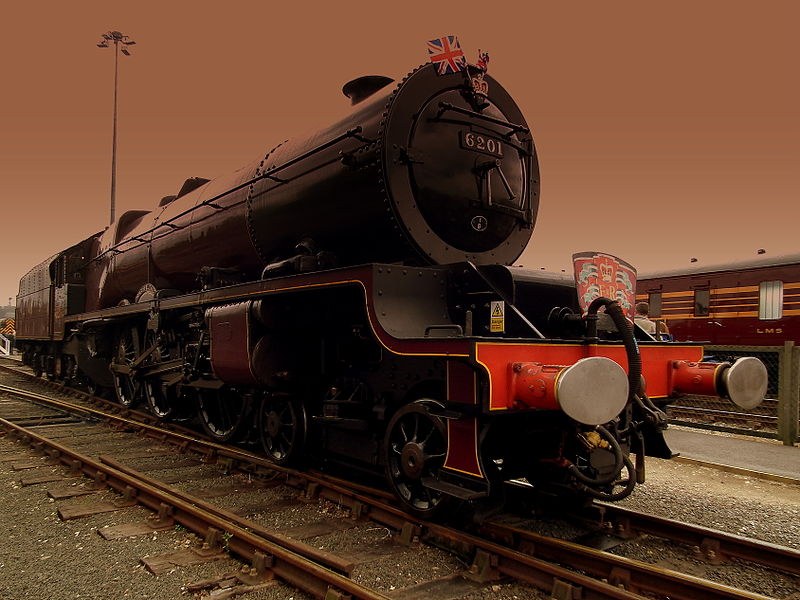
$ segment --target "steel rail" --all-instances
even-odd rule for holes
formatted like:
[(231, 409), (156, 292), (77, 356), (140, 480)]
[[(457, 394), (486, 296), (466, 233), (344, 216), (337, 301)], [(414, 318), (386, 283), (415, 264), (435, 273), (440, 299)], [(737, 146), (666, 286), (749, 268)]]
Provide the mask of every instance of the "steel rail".
[(667, 569), (659, 568), (642, 562), (586, 547), (573, 542), (546, 537), (523, 529), (496, 523), (487, 523), (480, 528), (480, 535), (501, 541), (507, 546), (532, 555), (540, 559), (568, 565), (604, 579), (615, 585), (621, 585), (636, 592), (683, 600), (768, 600), (766, 596), (738, 589)]
[(606, 522), (611, 525), (615, 534), (625, 538), (634, 537), (641, 533), (660, 537), (692, 546), (710, 562), (720, 562), (731, 557), (795, 575), (800, 575), (800, 551), (790, 548), (709, 528), (635, 511), (607, 503), (595, 502), (593, 508), (599, 522)]
[(153, 486), (150, 482), (92, 459), (54, 441), (0, 418), (0, 426), (35, 444), (50, 448), (49, 454), (71, 468), (75, 472), (80, 472), (124, 494), (131, 504), (139, 503), (159, 513), (165, 512), (164, 505), (168, 507), (169, 516), (175, 521), (198, 534), (207, 538), (225, 533), (227, 550), (250, 561), (260, 571), (259, 575), (269, 579), (268, 572), (274, 574), (291, 585), (319, 598), (342, 598), (344, 593), (355, 599), (372, 600), (388, 600), (387, 596), (359, 584), (348, 578), (272, 541), (268, 540), (220, 515), (205, 509), (193, 501), (188, 501), (172, 492)]
[(51, 406), (55, 406), (71, 412), (79, 412), (87, 417), (116, 419), (136, 427), (146, 426), (162, 434), (166, 429), (174, 433), (194, 437), (200, 435), (194, 430), (172, 423), (163, 423), (151, 414), (122, 406), (112, 401), (77, 390), (53, 381), (39, 379), (31, 375), (15, 369), (0, 365), (0, 370), (6, 370), (29, 377), (35, 381), (65, 394), (76, 395), (94, 403), (100, 403), (107, 407), (109, 412), (104, 412), (98, 409), (85, 407), (62, 401), (34, 392), (0, 384), (0, 392), (25, 396), (30, 400)]
[(94, 417), (96, 410), (62, 402), (35, 392), (23, 390), (2, 384), (0, 384), (0, 391), (8, 394), (21, 396), (36, 403), (44, 404), (51, 408), (56, 407), (74, 414), (76, 413), (84, 417)]
[(778, 421), (778, 416), (754, 413), (747, 413), (707, 408), (694, 406), (670, 405), (667, 411), (678, 412), (688, 412), (695, 413), (702, 415), (739, 420), (760, 421), (766, 424), (773, 424)]

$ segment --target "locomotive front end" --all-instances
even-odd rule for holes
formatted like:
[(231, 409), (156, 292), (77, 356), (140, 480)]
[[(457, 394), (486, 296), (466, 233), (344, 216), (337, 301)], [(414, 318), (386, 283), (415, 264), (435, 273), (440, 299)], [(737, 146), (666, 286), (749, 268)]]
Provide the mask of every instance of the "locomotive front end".
[[(702, 346), (638, 342), (632, 350), (619, 341), (607, 340), (573, 344), (548, 341), (505, 343), (477, 342), (475, 354), (485, 388), (480, 470), (476, 461), (468, 473), (498, 482), (521, 477), (546, 495), (554, 495), (564, 500), (564, 492), (579, 500), (591, 497), (611, 501), (625, 498), (645, 477), (645, 455), (664, 458), (673, 456), (662, 435), (668, 418), (654, 400), (689, 393), (729, 398), (740, 406), (755, 406), (763, 399), (767, 383), (767, 371), (759, 360), (748, 357), (733, 365), (702, 363)], [(455, 478), (446, 473), (445, 478), (461, 480), (463, 485), (471, 484), (462, 466), (452, 465), (461, 471)]]
[(429, 508), (448, 496), (471, 500), (505, 497), (506, 482), (525, 480), (540, 500), (554, 499), (559, 506), (581, 505), (592, 498), (610, 501), (623, 499), (645, 480), (645, 456), (669, 459), (673, 455), (662, 433), (668, 425), (662, 402), (682, 393), (722, 396), (741, 406), (754, 406), (764, 398), (768, 372), (759, 360), (747, 357), (732, 365), (702, 363), (703, 346), (687, 343), (665, 343), (654, 339), (628, 320), (621, 302), (602, 297), (593, 300), (585, 314), (580, 310), (574, 281), (548, 274), (507, 268), (462, 266), (451, 269), (450, 313), (470, 336), (469, 349), (465, 358), (449, 357), (447, 372), (447, 400), (440, 409), (428, 408), (431, 422), (441, 418), (448, 449), (439, 466), (418, 479), (433, 497)]
[(518, 106), (501, 85), (475, 68), (471, 72), (480, 75), (482, 93), (478, 92), (469, 72), (438, 76), (434, 68), (427, 66), (416, 71), (399, 86), (388, 113), (383, 142), (386, 185), (391, 206), (406, 238), (429, 263), (445, 264), (467, 260), (477, 264), (511, 264), (524, 250), (530, 239), (538, 212), (539, 190), (538, 164), (531, 133)]

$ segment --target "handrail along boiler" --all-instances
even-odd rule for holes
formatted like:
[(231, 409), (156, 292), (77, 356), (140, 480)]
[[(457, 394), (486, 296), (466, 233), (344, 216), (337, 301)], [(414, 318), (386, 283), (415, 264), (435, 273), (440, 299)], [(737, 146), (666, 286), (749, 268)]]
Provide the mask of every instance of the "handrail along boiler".
[(759, 363), (703, 366), (700, 345), (659, 343), (629, 324), (617, 302), (600, 297), (584, 317), (578, 307), (574, 282), (559, 276), (509, 267), (528, 244), (535, 224), (539, 197), (538, 161), (528, 125), (510, 94), (487, 74), (479, 91), (469, 84), (478, 69), (439, 77), (430, 64), (414, 70), (398, 83), (384, 77), (364, 76), (344, 86), (354, 105), (350, 116), (313, 135), (285, 141), (235, 173), (212, 180), (189, 178), (176, 195), (164, 197), (154, 211), (128, 211), (104, 231), (91, 236), (34, 267), (19, 283), (17, 345), (36, 372), (110, 390), (124, 406), (143, 402), (161, 419), (196, 417), (211, 436), (222, 442), (258, 435), (269, 457), (281, 464), (305, 458), (382, 470), (401, 503), (420, 514), (431, 516), (446, 498), (476, 500), (500, 494), (507, 479), (525, 478), (541, 492), (616, 499), (627, 495), (644, 477), (643, 454), (670, 455), (661, 435), (665, 417), (650, 400), (683, 391), (718, 393), (746, 403), (760, 399), (761, 390), (737, 383), (760, 377)]

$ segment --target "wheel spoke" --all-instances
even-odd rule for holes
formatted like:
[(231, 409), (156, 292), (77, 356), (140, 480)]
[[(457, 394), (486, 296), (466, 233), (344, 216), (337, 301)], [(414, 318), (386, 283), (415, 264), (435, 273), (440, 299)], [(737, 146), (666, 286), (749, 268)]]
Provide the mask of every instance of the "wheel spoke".
[(429, 454), (425, 453), (427, 454), (424, 454), (424, 459), (426, 466), (427, 466), (429, 462), (436, 459), (443, 458), (445, 457), (445, 453)]
[(429, 489), (423, 486), (421, 486), (421, 494), (425, 499), (428, 505), (432, 502), (431, 494)]
[(411, 439), (411, 441), (417, 441), (418, 437), (418, 433), (420, 424), (420, 417), (418, 414), (414, 414), (413, 417), (413, 425), (414, 423), (413, 435)]
[(428, 441), (430, 440), (433, 435), (435, 431), (435, 428), (431, 425), (427, 433), (424, 438), (419, 441), (420, 445), (425, 446)]
[(399, 424), (398, 422), (398, 432), (401, 434), (402, 438), (402, 442), (407, 443), (410, 439), (408, 434), (406, 430), (406, 425), (404, 422), (400, 422)]
[(227, 429), (230, 420), (226, 408), (221, 400), (217, 400), (214, 404), (214, 410), (218, 418), (219, 425), (222, 430)]

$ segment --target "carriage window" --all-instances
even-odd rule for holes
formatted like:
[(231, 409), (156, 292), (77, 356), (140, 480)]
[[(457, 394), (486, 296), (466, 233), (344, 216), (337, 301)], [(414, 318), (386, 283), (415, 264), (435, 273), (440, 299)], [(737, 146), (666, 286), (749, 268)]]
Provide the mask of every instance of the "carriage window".
[(661, 317), (662, 305), (662, 297), (661, 292), (655, 292), (649, 294), (649, 317)]
[(760, 283), (759, 296), (759, 319), (764, 320), (770, 320), (782, 318), (783, 297), (783, 281), (768, 281)]
[(697, 289), (694, 294), (694, 302), (695, 308), (694, 312), (695, 316), (704, 316), (709, 314), (710, 291), (707, 289)]

